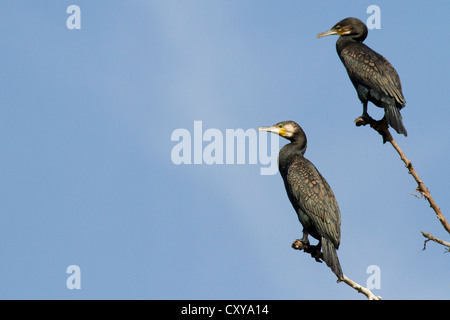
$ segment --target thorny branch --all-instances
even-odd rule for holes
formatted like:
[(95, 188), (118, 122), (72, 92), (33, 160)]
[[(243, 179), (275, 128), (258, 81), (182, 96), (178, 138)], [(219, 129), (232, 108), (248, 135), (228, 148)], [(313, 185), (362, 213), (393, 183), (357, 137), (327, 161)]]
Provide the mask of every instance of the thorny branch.
[[(342, 281), (338, 281), (338, 282), (342, 282), (348, 285), (354, 289), (358, 292), (366, 296), (368, 300), (381, 300), (381, 296), (376, 296), (371, 292), (369, 288), (360, 285), (344, 275), (344, 279)], [(306, 253), (309, 253), (314, 258), (318, 261), (321, 262), (321, 261), (317, 259), (322, 259), (322, 255), (313, 255), (312, 253), (311, 246), (305, 244), (300, 240), (296, 239), (292, 244), (292, 248), (296, 250), (302, 250)]]

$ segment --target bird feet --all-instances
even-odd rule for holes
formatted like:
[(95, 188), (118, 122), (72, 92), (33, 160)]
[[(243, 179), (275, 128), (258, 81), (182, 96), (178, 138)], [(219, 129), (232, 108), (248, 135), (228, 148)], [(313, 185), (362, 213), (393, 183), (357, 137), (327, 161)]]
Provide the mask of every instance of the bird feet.
[(394, 140), (388, 129), (389, 127), (388, 123), (385, 117), (378, 121), (375, 121), (372, 125), (371, 123), (371, 128), (372, 128), (378, 132), (382, 137), (383, 139), (383, 143), (387, 143), (385, 142), (390, 141)]
[(364, 126), (368, 124), (372, 125), (375, 121), (376, 122), (374, 119), (367, 114), (364, 114), (354, 120), (355, 125), (359, 127), (360, 126)]
[(293, 249), (298, 250), (303, 250), (307, 247), (309, 246), (309, 241), (307, 240), (296, 239), (291, 245)]
[(388, 141), (392, 141), (393, 139), (388, 129), (389, 127), (386, 118), (384, 117), (380, 120), (377, 121), (372, 118), (367, 114), (363, 115), (354, 120), (355, 125), (359, 127), (360, 126), (364, 126), (368, 124), (382, 136), (383, 140), (383, 144), (387, 142)]
[(309, 241), (307, 240), (296, 239), (292, 244), (292, 248), (296, 250), (302, 250), (305, 252), (310, 254), (312, 258), (314, 258), (317, 262), (322, 263), (321, 259), (323, 259), (323, 255), (321, 251), (321, 247), (320, 245), (316, 245), (314, 246), (310, 245)]

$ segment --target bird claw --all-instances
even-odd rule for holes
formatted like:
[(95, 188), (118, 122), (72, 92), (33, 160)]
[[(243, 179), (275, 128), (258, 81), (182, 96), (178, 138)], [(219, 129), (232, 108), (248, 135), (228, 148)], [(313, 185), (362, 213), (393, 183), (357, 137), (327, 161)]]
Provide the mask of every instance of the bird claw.
[(374, 121), (372, 124), (371, 122), (371, 128), (373, 128), (375, 130), (382, 136), (383, 140), (383, 144), (387, 142), (387, 141), (391, 141), (393, 140), (392, 136), (388, 130), (389, 126), (386, 119), (384, 118), (378, 121)]
[(368, 115), (364, 115), (363, 113), (363, 115), (359, 117), (354, 120), (355, 125), (359, 127), (360, 126), (364, 126), (368, 124), (372, 125), (372, 124), (376, 121)]
[(316, 245), (318, 246), (308, 246), (310, 247), (304, 250), (304, 251), (308, 253), (310, 253), (311, 257), (315, 259), (316, 261), (317, 262), (322, 263), (321, 259), (323, 259), (323, 254), (322, 254), (320, 246)]
[(312, 258), (314, 258), (317, 262), (322, 263), (321, 259), (323, 259), (323, 255), (320, 249), (320, 245), (311, 246), (309, 242), (304, 240), (296, 239), (291, 245), (293, 249), (298, 250), (302, 250), (305, 252), (310, 254)]
[(372, 118), (368, 115), (362, 115), (362, 116), (355, 119), (354, 121), (356, 126), (364, 126), (368, 124), (382, 136), (383, 140), (383, 144), (393, 139), (388, 129), (389, 127), (387, 122), (385, 118), (381, 118), (383, 119), (377, 121)]
[(298, 250), (304, 250), (309, 247), (309, 241), (302, 240), (300, 239), (296, 239), (291, 245), (293, 249)]

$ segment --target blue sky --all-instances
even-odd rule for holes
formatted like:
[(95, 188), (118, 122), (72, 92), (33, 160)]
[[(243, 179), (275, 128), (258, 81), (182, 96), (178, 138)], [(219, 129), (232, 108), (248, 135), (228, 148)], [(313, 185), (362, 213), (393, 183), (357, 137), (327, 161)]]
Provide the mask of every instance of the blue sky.
[[(448, 28), (449, 2), (389, 1), (282, 1), (159, 1), (1, 1), (0, 24), (2, 30), (0, 134), (1, 147), (0, 299), (364, 299), (345, 284), (335, 284), (335, 277), (327, 267), (290, 248), (292, 241), (301, 235), (301, 227), (287, 198), (280, 175), (261, 176), (259, 164), (221, 165), (173, 165), (171, 133), (181, 127), (192, 132), (194, 121), (202, 121), (204, 129), (251, 129), (285, 120), (296, 120), (308, 134), (307, 156), (328, 180), (336, 195), (342, 214), (342, 237), (339, 255), (344, 274), (365, 286), (368, 266), (379, 265), (381, 272), (381, 289), (372, 290), (386, 299), (450, 299), (449, 254), (443, 254), (443, 247), (431, 243), (424, 253), (422, 231), (449, 240), (427, 203), (410, 195), (417, 187), (393, 149), (370, 129), (354, 127), (353, 121), (363, 109), (335, 51), (336, 36), (316, 40), (317, 33), (327, 30), (344, 17), (355, 16), (366, 22), (368, 5), (377, 4), (381, 10), (381, 30), (371, 30), (365, 43), (386, 57), (399, 72), (407, 104), (402, 113), (409, 137), (394, 135), (446, 216), (450, 218), (448, 157), (450, 153), (447, 98), (450, 48)], [(66, 29), (67, 7), (74, 4), (81, 8), (81, 30)], [(66, 267), (77, 264), (81, 270), (81, 290), (68, 290)], [(382, 111), (369, 104), (369, 114), (381, 118)]]

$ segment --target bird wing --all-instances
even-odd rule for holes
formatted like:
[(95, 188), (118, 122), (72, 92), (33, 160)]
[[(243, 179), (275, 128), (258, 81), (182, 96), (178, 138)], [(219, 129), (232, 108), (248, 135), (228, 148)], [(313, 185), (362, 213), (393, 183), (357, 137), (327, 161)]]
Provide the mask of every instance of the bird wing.
[(320, 235), (330, 240), (338, 247), (340, 242), (340, 228), (341, 220), (339, 208), (333, 192), (327, 182), (310, 161), (305, 158), (298, 158), (288, 170), (287, 175), (287, 179), (290, 190), (297, 203), (305, 214), (310, 218)]
[(393, 98), (401, 105), (405, 105), (406, 101), (402, 93), (402, 89), (400, 79), (396, 71), (393, 67), (384, 57), (362, 43), (351, 43), (341, 51), (341, 58), (343, 63), (346, 68), (350, 78), (370, 89), (383, 92), (386, 95)]

